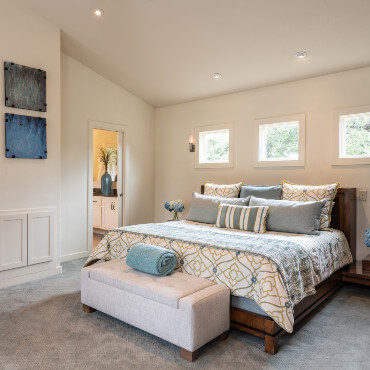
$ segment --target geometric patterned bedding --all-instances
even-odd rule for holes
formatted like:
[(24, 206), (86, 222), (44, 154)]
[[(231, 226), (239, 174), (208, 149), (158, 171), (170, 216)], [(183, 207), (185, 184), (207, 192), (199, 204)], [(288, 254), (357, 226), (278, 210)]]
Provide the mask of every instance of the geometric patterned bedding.
[(292, 332), (294, 321), (294, 306), (306, 296), (315, 293), (314, 287), (337, 270), (353, 261), (345, 235), (340, 230), (320, 231), (319, 235), (289, 234), (268, 232), (261, 234), (238, 230), (222, 229), (209, 225), (183, 221), (127, 226), (107, 232), (85, 263), (85, 267), (101, 260), (124, 259), (131, 246), (140, 242), (164, 247), (176, 252), (178, 259), (176, 270), (182, 272), (206, 278), (229, 287), (232, 295), (253, 299), (266, 314), (288, 332)]

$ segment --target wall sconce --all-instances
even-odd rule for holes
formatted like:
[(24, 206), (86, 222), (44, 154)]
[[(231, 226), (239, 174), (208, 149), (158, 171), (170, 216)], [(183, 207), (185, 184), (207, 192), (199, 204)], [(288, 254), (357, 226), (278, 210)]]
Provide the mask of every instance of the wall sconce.
[(189, 151), (191, 152), (195, 152), (195, 141), (193, 135), (190, 135), (189, 138)]

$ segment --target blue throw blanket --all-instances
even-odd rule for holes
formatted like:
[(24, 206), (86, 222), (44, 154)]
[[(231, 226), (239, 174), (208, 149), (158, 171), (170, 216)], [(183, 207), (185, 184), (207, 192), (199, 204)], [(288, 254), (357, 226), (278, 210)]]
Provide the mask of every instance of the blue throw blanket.
[(146, 244), (142, 243), (139, 243), (132, 246), (129, 251), (126, 258), (126, 262), (128, 266), (137, 270), (147, 273), (159, 276), (164, 276), (172, 274), (177, 264), (177, 258), (175, 253), (165, 248), (160, 247)]

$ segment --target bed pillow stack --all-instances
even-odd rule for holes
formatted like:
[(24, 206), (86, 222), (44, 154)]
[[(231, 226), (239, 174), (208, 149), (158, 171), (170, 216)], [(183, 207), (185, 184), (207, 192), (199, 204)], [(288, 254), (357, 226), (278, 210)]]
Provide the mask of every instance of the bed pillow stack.
[[(297, 185), (284, 181), (280, 184), (275, 186), (257, 185), (244, 185), (240, 183), (228, 185), (222, 185), (206, 182), (204, 195), (194, 193), (189, 213), (186, 219), (190, 221), (213, 224), (219, 227), (246, 230), (256, 232), (264, 232), (266, 223), (266, 230), (271, 231), (308, 234), (313, 235), (318, 234), (318, 230), (324, 230), (329, 228), (333, 201), (339, 186), (339, 183), (317, 186)], [(260, 216), (266, 221), (260, 224)], [(254, 216), (260, 206), (258, 216)], [(247, 209), (247, 205), (254, 208)]]
[(218, 212), (220, 202), (227, 204), (233, 205), (248, 206), (250, 198), (226, 198), (210, 196), (204, 195), (194, 192), (192, 198), (190, 209), (188, 214), (185, 220), (196, 222), (212, 224), (216, 223)]

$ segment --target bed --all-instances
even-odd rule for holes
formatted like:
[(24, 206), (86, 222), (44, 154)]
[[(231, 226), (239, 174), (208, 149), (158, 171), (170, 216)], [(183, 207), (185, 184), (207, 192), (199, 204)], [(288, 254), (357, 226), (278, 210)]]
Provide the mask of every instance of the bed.
[(341, 268), (350, 263), (355, 256), (355, 189), (338, 189), (332, 219), (333, 231), (323, 231), (316, 235), (288, 234), (267, 232), (263, 234), (250, 233), (245, 231), (222, 229), (209, 225), (180, 221), (152, 224), (134, 225), (116, 229), (106, 233), (97, 247), (86, 261), (85, 267), (98, 261), (125, 258), (130, 247), (138, 242), (142, 242), (162, 246), (173, 250), (178, 256), (178, 271), (204, 277), (228, 286), (232, 292), (231, 326), (238, 329), (265, 339), (265, 352), (275, 354), (278, 349), (278, 336), (284, 332), (292, 332), (295, 324), (334, 292), (341, 285)]

